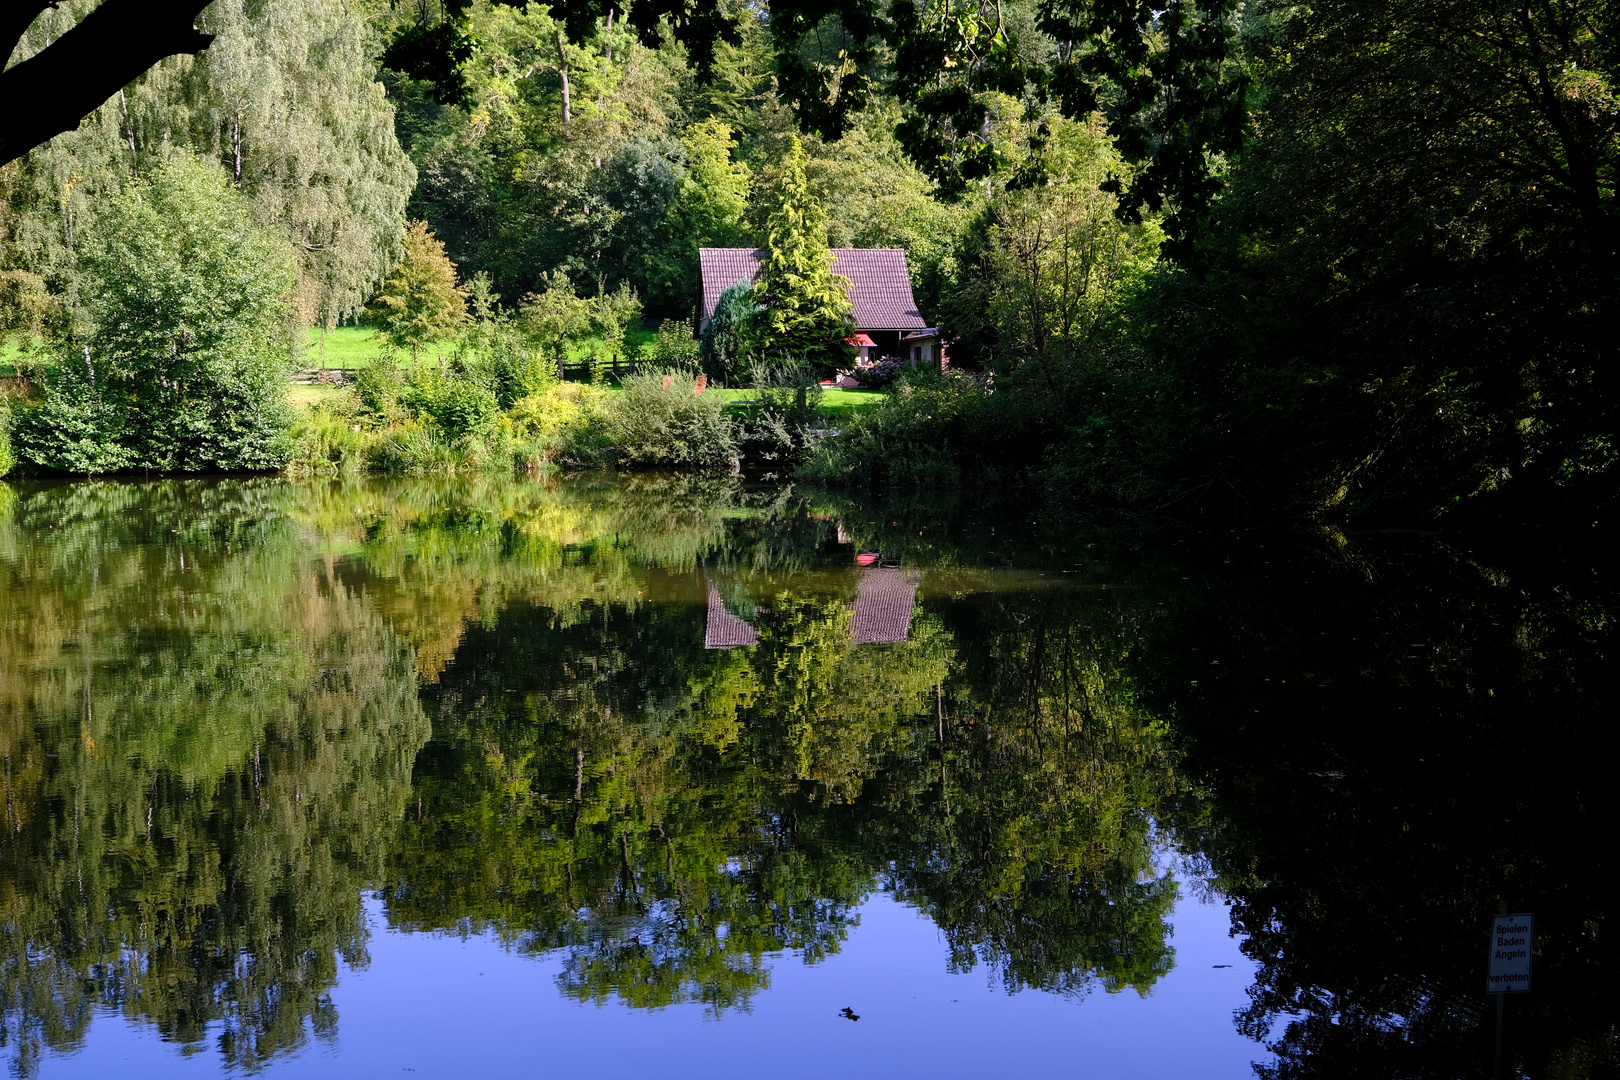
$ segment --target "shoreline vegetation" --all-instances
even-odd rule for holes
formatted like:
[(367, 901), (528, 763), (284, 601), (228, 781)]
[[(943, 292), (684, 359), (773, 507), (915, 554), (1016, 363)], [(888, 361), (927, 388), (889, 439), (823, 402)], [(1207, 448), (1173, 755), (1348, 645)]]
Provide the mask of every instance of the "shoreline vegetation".
[[(1615, 335), (1620, 259), (1620, 82), (1607, 7), (1576, 0), (1569, 19), (1531, 14), (1507, 26), (1480, 0), (1447, 11), (1396, 4), (1142, 9), (1118, 25), (1019, 0), (942, 28), (856, 3), (854, 25), (705, 0), (660, 32), (661, 10), (465, 0), (434, 6), (363, 0), (218, 0), (207, 8), (208, 48), (162, 60), (71, 129), (0, 168), (0, 475), (287, 470), (301, 474), (660, 467), (924, 492), (1008, 485), (1083, 504), (1220, 517), (1251, 514), (1424, 526), (1604, 526), (1617, 502)], [(821, 393), (822, 383), (856, 367), (853, 315), (828, 250), (903, 248), (917, 305), (949, 350), (948, 371), (911, 370), (879, 393)], [(702, 247), (759, 248), (759, 280), (730, 283), (705, 328), (692, 326)], [(17, 40), (11, 64), (44, 53), (98, 4), (76, 0), (43, 13)], [(854, 67), (826, 86), (812, 64), (835, 37)], [(1528, 94), (1521, 72), (1534, 67), (1554, 82)]]

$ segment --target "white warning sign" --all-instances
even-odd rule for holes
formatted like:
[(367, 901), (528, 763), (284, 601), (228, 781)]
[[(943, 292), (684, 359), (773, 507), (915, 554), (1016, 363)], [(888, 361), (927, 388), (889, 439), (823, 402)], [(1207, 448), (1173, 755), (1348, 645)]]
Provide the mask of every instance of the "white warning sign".
[(1529, 991), (1531, 987), (1531, 959), (1533, 932), (1533, 914), (1523, 913), (1496, 916), (1492, 921), (1488, 963), (1487, 990), (1492, 993)]

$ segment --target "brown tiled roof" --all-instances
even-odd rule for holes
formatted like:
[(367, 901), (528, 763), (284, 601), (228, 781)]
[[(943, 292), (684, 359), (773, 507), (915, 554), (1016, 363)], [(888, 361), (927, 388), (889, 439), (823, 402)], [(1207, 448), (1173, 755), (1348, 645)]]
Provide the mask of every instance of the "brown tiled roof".
[[(831, 249), (834, 259), (832, 271), (847, 278), (857, 331), (922, 329), (927, 326), (913, 298), (905, 254), (903, 249), (836, 249)], [(739, 281), (755, 282), (764, 252), (757, 249), (729, 248), (701, 248), (702, 307), (700, 327), (711, 317), (720, 295), (725, 289)]]
[(918, 583), (916, 576), (895, 568), (871, 568), (864, 573), (857, 584), (857, 594), (851, 625), (852, 644), (904, 642), (908, 637)]

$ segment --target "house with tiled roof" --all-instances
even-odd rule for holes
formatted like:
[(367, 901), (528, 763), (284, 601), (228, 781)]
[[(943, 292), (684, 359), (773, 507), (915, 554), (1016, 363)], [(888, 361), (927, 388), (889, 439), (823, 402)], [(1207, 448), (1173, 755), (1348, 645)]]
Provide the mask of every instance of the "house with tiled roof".
[[(855, 341), (864, 359), (895, 357), (921, 363), (938, 364), (940, 359), (940, 334), (923, 317), (914, 301), (905, 252), (901, 249), (833, 248), (833, 273), (846, 278), (857, 334)], [(740, 281), (753, 285), (757, 280), (765, 252), (757, 248), (700, 248), (701, 285), (695, 326), (699, 335), (712, 316), (722, 291)]]

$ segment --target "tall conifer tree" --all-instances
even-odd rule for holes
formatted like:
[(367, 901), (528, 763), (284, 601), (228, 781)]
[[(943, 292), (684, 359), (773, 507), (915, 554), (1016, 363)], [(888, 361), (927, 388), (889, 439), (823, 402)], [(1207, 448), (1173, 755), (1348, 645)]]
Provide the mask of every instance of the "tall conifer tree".
[(855, 331), (847, 288), (849, 279), (833, 274), (824, 209), (810, 192), (805, 173), (806, 155), (797, 137), (793, 137), (771, 196), (771, 210), (766, 223), (766, 251), (754, 294), (763, 311), (762, 351), (768, 357), (793, 360), (806, 359), (825, 366), (846, 363), (853, 357), (853, 347), (848, 341)]

